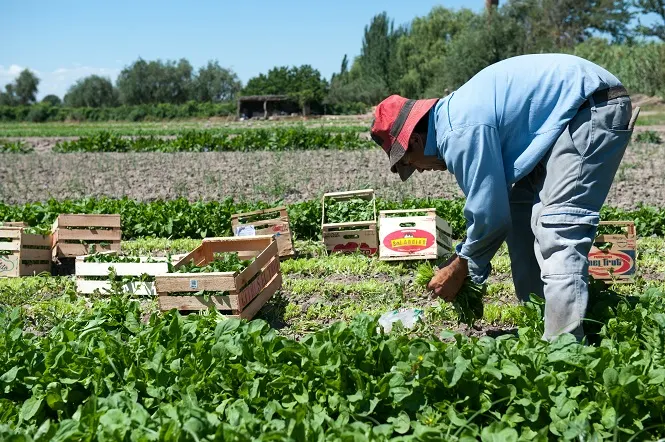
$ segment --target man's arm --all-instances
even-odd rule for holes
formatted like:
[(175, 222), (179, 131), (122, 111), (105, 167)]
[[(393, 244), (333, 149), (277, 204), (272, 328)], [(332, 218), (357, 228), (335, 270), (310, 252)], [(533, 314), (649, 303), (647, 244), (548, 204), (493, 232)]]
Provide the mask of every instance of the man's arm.
[(468, 271), (473, 282), (482, 283), (488, 278), (491, 269), (490, 261), (506, 237), (511, 224), (508, 188), (505, 177), (500, 141), (496, 128), (488, 125), (475, 125), (450, 132), (445, 145), (444, 158), (449, 170), (455, 175), (457, 181), (467, 198), (464, 210), (467, 226), (467, 239), (457, 247), (457, 254), (468, 261)]

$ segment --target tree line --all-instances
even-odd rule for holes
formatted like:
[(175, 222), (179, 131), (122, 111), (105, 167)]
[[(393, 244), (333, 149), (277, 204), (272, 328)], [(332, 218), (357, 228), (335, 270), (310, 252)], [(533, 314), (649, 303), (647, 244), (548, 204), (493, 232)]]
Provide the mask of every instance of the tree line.
[[(139, 59), (123, 69), (114, 83), (108, 78), (94, 75), (81, 79), (69, 88), (62, 101), (55, 95), (46, 96), (42, 101), (48, 105), (75, 108), (105, 108), (141, 106), (145, 109), (158, 104), (169, 104), (177, 107), (177, 115), (187, 103), (228, 104), (222, 108), (231, 111), (231, 104), (238, 95), (257, 95), (274, 94), (287, 95), (302, 105), (332, 113), (359, 113), (394, 92), (410, 98), (441, 97), (460, 86), (484, 67), (506, 58), (527, 53), (560, 52), (576, 54), (600, 64), (618, 76), (631, 91), (665, 96), (665, 0), (508, 0), (500, 6), (490, 4), (481, 14), (466, 8), (457, 10), (436, 6), (425, 16), (416, 18), (406, 25), (396, 26), (385, 12), (376, 15), (365, 28), (359, 55), (352, 60), (344, 55), (339, 70), (328, 80), (310, 65), (276, 67), (251, 79), (243, 86), (236, 73), (213, 60), (196, 71), (187, 60), (169, 61)], [(24, 106), (36, 103), (39, 78), (26, 69), (0, 93), (0, 106)], [(648, 25), (643, 23), (645, 13), (656, 18)]]

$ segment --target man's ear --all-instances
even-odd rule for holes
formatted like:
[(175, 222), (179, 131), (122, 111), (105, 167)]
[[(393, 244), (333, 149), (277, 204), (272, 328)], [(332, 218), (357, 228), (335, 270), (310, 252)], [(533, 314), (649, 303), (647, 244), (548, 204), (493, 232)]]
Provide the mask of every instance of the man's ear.
[(421, 134), (414, 132), (413, 132), (410, 137), (409, 142), (409, 149), (412, 149), (418, 151), (424, 151), (425, 140), (423, 138)]

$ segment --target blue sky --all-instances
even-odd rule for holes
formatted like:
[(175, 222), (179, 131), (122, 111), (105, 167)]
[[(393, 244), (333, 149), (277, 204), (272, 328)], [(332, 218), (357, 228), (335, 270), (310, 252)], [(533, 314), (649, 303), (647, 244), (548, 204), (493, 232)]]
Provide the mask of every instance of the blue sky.
[[(417, 16), (424, 16), (437, 4), (456, 9), (470, 2), (451, 0), (443, 3), (427, 0), (361, 0), (309, 1), (301, 0), (187, 1), (117, 0), (113, 1), (77, 0), (42, 1), (28, 0), (0, 0), (0, 87), (9, 82), (25, 67), (37, 72), (40, 78), (39, 97), (52, 93), (63, 96), (69, 86), (79, 78), (93, 73), (108, 76), (114, 80), (121, 69), (140, 57), (148, 60), (186, 58), (196, 68), (216, 58), (222, 66), (231, 67), (244, 83), (250, 78), (277, 65), (311, 64), (327, 78), (338, 69), (345, 53), (351, 58), (359, 53), (364, 27), (374, 15), (385, 10), (396, 24), (407, 23)], [(481, 10), (484, 0), (474, 0), (472, 9)]]
[(332, 1), (296, 0), (192, 1), (119, 0), (102, 2), (98, 0), (0, 0), (0, 87), (9, 82), (26, 66), (37, 73), (41, 80), (38, 97), (53, 93), (62, 97), (69, 86), (79, 78), (92, 74), (107, 76), (114, 80), (122, 68), (139, 58), (168, 60), (188, 59), (195, 69), (216, 58), (222, 66), (233, 68), (244, 84), (250, 78), (275, 66), (310, 64), (328, 78), (338, 69), (345, 53), (351, 58), (359, 54), (364, 28), (375, 14), (386, 11), (396, 25), (409, 23), (414, 17), (426, 15), (435, 4), (455, 9), (465, 6), (478, 11), (484, 7), (484, 0), (449, 0), (442, 2), (427, 0), (338, 0)]

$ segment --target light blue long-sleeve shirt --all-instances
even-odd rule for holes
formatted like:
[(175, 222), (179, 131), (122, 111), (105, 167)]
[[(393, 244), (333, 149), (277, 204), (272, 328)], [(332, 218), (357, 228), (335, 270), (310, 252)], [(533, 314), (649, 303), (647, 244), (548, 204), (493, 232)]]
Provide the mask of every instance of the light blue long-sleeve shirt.
[(470, 276), (475, 283), (483, 283), (490, 273), (490, 261), (506, 237), (511, 225), (509, 202), (510, 186), (527, 175), (547, 153), (585, 100), (597, 90), (622, 85), (616, 77), (604, 69), (579, 57), (562, 54), (535, 54), (510, 58), (487, 67), (454, 92), (438, 101), (430, 115), (430, 122), (425, 151), (426, 155), (436, 155), (446, 163), (448, 169), (455, 177), (466, 197), (464, 212), (467, 224), (467, 239), (457, 247), (458, 255), (468, 260)]

